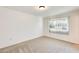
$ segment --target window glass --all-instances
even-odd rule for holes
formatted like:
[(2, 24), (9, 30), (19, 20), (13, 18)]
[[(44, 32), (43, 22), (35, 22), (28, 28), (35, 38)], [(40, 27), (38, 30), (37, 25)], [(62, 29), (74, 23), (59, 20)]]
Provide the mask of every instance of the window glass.
[(51, 32), (56, 33), (65, 33), (66, 34), (67, 33), (68, 35), (69, 31), (69, 23), (68, 19), (69, 21), (68, 17), (64, 17), (62, 18), (58, 18), (49, 20), (48, 25), (49, 23), (49, 32), (53, 33)]

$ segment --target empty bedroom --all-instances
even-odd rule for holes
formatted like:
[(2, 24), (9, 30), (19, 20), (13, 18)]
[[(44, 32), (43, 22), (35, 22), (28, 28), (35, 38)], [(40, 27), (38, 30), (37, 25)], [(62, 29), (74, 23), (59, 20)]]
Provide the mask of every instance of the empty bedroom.
[(77, 6), (0, 6), (0, 53), (79, 53), (79, 7)]

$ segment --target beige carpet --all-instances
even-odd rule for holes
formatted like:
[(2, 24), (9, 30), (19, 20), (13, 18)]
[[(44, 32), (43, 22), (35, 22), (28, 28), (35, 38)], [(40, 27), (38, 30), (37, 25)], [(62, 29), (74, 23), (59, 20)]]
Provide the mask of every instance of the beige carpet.
[(32, 40), (31, 40), (21, 43), (11, 46), (6, 48), (0, 49), (0, 52), (3, 53), (78, 53), (79, 52), (79, 48), (74, 46), (76, 45), (68, 42), (67, 42), (55, 39), (47, 37), (40, 37)]

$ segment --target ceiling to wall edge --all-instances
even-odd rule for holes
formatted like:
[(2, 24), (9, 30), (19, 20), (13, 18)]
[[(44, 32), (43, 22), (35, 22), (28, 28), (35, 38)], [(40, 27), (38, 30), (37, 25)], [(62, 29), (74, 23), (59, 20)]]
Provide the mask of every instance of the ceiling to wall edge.
[(71, 14), (74, 12), (79, 11), (79, 9), (76, 9), (66, 12), (61, 13), (53, 15), (51, 15), (43, 17), (43, 19), (50, 19), (56, 17), (58, 17), (62, 15), (65, 16), (63, 15), (64, 13), (66, 17), (67, 15), (68, 17), (70, 13)]
[[(21, 13), (30, 15), (35, 16), (37, 15), (33, 15), (35, 14), (27, 13), (20, 11), (9, 8), (7, 8), (3, 6), (2, 8), (6, 8), (5, 9), (14, 11), (19, 12)], [(36, 16), (38, 17), (40, 18), (41, 16)]]
[[(64, 12), (52, 15), (53, 14), (46, 16), (39, 16), (37, 17), (46, 18), (50, 18), (50, 17), (59, 15), (65, 13), (72, 12), (70, 11), (66, 12)], [(22, 13), (31, 15), (36, 16), (36, 15), (29, 13), (27, 13), (20, 11), (9, 8), (7, 8), (3, 6), (3, 8), (9, 9), (15, 11), (21, 12)], [(74, 9), (71, 11), (77, 10), (79, 9)]]

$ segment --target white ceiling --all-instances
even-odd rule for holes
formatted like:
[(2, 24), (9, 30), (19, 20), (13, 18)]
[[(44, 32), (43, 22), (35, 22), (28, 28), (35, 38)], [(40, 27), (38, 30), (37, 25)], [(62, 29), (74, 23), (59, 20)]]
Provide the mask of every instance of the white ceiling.
[(19, 11), (26, 13), (32, 14), (36, 16), (43, 16), (41, 17), (45, 16), (54, 15), (61, 13), (66, 12), (76, 9), (78, 9), (79, 7), (77, 6), (48, 6), (48, 9), (43, 11), (41, 10), (37, 10), (33, 7), (35, 6), (7, 6), (4, 8), (7, 8)]

